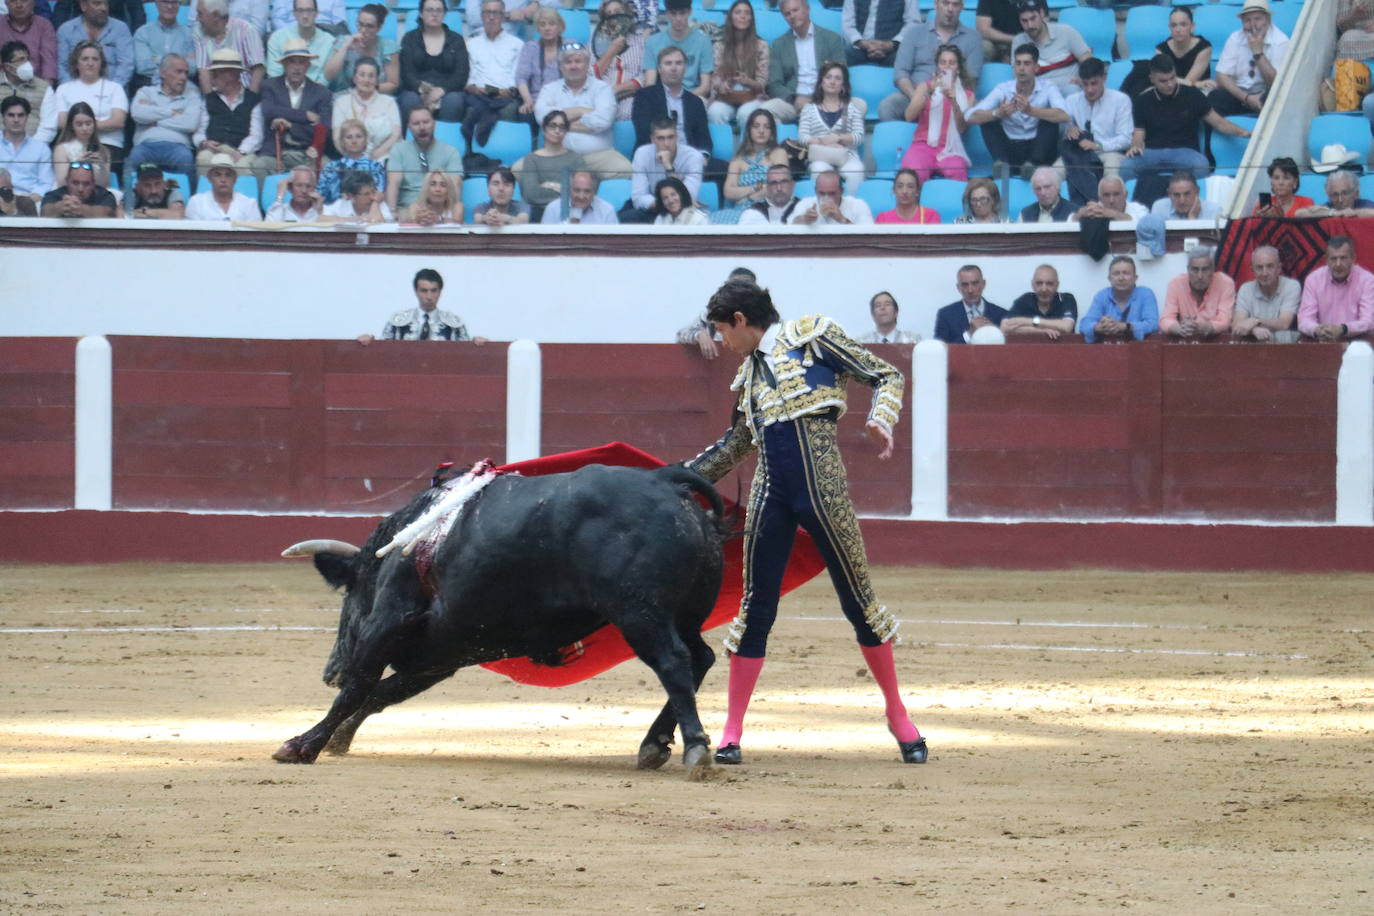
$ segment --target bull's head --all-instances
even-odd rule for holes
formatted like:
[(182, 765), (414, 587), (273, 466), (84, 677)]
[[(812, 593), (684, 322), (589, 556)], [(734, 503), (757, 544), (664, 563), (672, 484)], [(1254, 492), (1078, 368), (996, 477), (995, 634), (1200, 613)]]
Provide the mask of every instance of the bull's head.
[(338, 688), (343, 671), (345, 660), (349, 657), (359, 619), (366, 616), (371, 607), (374, 576), (365, 574), (365, 557), (357, 546), (337, 540), (316, 539), (297, 543), (282, 552), (283, 557), (313, 557), (316, 568), (331, 588), (343, 588), (345, 592), (336, 639), (323, 673), (324, 682), (329, 686)]

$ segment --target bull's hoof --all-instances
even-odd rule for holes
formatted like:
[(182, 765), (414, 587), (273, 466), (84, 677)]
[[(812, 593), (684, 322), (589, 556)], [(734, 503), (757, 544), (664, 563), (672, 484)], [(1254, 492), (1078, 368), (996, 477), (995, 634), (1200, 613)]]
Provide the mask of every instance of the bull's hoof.
[(709, 746), (704, 745), (691, 745), (684, 750), (683, 763), (685, 767), (694, 772), (708, 770), (711, 766), (711, 758)]
[(336, 736), (330, 739), (326, 744), (322, 752), (331, 756), (342, 756), (346, 755), (350, 752), (351, 744), (351, 739), (341, 739)]
[(308, 753), (304, 748), (300, 738), (292, 738), (283, 743), (279, 749), (272, 755), (272, 759), (282, 763), (311, 764), (315, 761), (317, 755)]
[(638, 751), (637, 769), (643, 770), (660, 769), (671, 757), (671, 747), (649, 739), (643, 743)]

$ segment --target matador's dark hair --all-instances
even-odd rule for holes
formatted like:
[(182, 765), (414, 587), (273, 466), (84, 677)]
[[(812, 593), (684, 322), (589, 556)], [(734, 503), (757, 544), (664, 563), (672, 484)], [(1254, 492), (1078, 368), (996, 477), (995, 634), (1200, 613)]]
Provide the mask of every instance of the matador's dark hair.
[(732, 323), (736, 312), (743, 314), (748, 325), (764, 329), (781, 320), (768, 291), (747, 280), (731, 279), (721, 286), (708, 302), (706, 316), (708, 321)]

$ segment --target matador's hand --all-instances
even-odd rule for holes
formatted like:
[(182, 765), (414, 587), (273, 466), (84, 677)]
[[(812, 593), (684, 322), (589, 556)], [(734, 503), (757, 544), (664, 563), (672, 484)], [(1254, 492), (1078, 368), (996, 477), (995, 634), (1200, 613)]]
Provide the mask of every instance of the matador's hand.
[(894, 442), (891, 434), (878, 423), (870, 420), (866, 423), (865, 432), (869, 439), (875, 443), (880, 449), (878, 456), (879, 460), (887, 460), (892, 456), (894, 448)]

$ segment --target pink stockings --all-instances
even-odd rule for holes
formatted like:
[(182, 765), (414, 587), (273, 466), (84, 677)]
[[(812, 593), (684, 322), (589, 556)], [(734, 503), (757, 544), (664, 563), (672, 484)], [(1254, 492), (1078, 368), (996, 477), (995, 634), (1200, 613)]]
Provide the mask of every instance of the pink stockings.
[(945, 178), (962, 181), (968, 181), (968, 163), (962, 158), (955, 156), (939, 157), (937, 150), (920, 141), (913, 141), (902, 157), (899, 167), (916, 169), (922, 184), (926, 182), (937, 172)]

